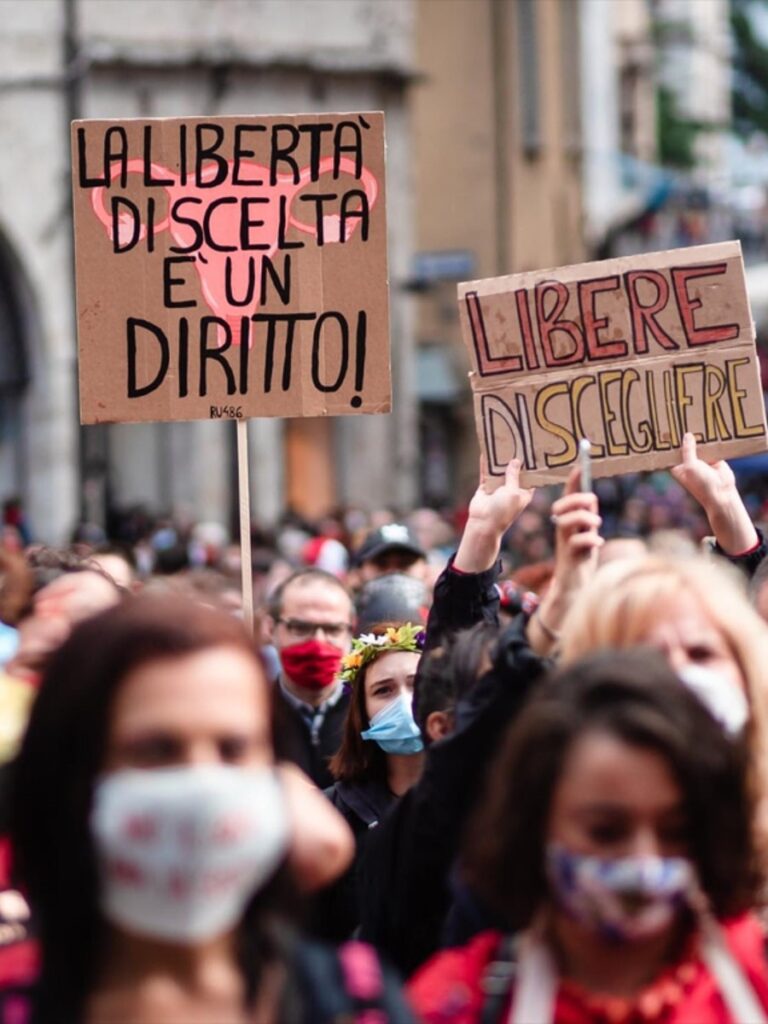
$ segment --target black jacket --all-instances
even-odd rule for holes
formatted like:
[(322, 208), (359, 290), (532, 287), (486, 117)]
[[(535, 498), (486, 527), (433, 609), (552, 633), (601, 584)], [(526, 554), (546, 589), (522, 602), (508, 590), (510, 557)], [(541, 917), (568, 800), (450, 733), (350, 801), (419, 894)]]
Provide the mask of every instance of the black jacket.
[[(526, 620), (521, 615), (500, 636), (492, 669), (479, 681), (458, 705), (456, 732), (428, 748), (424, 775), (387, 813), (376, 828), (368, 835), (358, 874), (361, 920), (360, 937), (375, 943), (402, 972), (408, 975), (436, 950), (451, 901), (450, 875), (467, 821), (477, 801), (487, 768), (507, 727), (522, 706), (532, 686), (547, 665), (532, 653), (525, 637)], [(449, 567), (438, 582), (428, 628), (437, 638), (481, 620), (492, 621), (498, 604), (494, 570), (478, 575), (458, 574)]]
[(340, 942), (354, 935), (360, 923), (360, 912), (358, 886), (358, 867), (369, 836), (389, 808), (396, 802), (397, 797), (380, 781), (370, 780), (357, 782), (337, 782), (324, 792), (348, 823), (355, 837), (356, 849), (354, 861), (348, 870), (341, 877), (318, 896), (312, 909), (310, 928), (312, 935), (325, 941)]
[(350, 698), (346, 692), (326, 713), (314, 740), (308, 723), (297, 708), (288, 701), (278, 681), (274, 686), (276, 726), (279, 748), (279, 756), (298, 765), (320, 789), (324, 789), (332, 785), (334, 781), (327, 767), (328, 760), (339, 750)]
[(338, 811), (344, 816), (351, 828), (358, 844), (368, 831), (378, 825), (380, 819), (397, 799), (387, 786), (376, 780), (351, 782), (337, 782), (327, 790), (326, 794)]
[(768, 555), (768, 545), (761, 530), (756, 527), (756, 531), (758, 538), (758, 543), (755, 548), (750, 551), (743, 554), (732, 556), (728, 554), (721, 548), (719, 544), (715, 543), (715, 551), (745, 573), (747, 578), (751, 578), (755, 573), (762, 560)]
[[(451, 873), (472, 811), (481, 794), (485, 773), (507, 728), (550, 663), (532, 653), (525, 635), (527, 617), (521, 614), (500, 636), (492, 668), (457, 706), (455, 734), (429, 747), (422, 779), (392, 807), (370, 835), (358, 870), (361, 916), (360, 937), (376, 944), (405, 975), (410, 974), (438, 948), (455, 892), (451, 885)], [(447, 635), (481, 621), (498, 622), (497, 568), (478, 575), (457, 573), (450, 564), (436, 584), (435, 597), (427, 629), (427, 647), (435, 646)], [(761, 533), (756, 550), (730, 560), (751, 575), (768, 549)]]

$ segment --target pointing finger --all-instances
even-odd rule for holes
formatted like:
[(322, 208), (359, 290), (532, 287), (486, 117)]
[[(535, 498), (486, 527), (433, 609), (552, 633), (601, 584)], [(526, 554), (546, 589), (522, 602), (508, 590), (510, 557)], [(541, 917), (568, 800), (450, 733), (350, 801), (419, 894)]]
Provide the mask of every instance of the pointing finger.
[(505, 472), (505, 486), (518, 490), (520, 486), (519, 478), (520, 476), (521, 464), (519, 459), (513, 458), (508, 462)]
[(684, 465), (689, 465), (697, 459), (697, 447), (695, 435), (691, 432), (685, 432), (682, 444), (682, 461)]
[(570, 471), (566, 480), (563, 492), (564, 495), (579, 493), (581, 489), (581, 471), (579, 466), (575, 464)]

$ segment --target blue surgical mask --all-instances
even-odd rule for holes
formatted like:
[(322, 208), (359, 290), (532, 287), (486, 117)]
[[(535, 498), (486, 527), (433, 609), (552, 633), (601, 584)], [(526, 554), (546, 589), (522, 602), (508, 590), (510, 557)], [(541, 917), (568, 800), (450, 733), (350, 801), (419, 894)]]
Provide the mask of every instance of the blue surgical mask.
[(402, 694), (389, 703), (372, 717), (369, 729), (361, 732), (362, 739), (376, 742), (385, 753), (411, 755), (423, 751), (423, 742), (420, 731), (413, 718), (410, 698)]

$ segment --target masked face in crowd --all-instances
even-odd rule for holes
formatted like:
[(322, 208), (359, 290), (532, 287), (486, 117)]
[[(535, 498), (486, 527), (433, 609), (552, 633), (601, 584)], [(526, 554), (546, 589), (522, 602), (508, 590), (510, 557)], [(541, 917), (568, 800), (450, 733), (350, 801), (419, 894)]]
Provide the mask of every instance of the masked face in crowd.
[(657, 647), (679, 675), (690, 666), (703, 668), (744, 691), (745, 683), (743, 673), (725, 636), (694, 595), (690, 593), (684, 601), (670, 602), (657, 610), (654, 622), (644, 637), (635, 641)]
[(402, 651), (393, 651), (379, 656), (367, 667), (365, 675), (365, 708), (369, 721), (396, 697), (405, 698), (408, 702), (412, 701), (414, 682), (421, 655), (420, 652)]
[(654, 938), (670, 931), (694, 884), (693, 871), (687, 859), (688, 849), (683, 795), (664, 758), (652, 750), (631, 745), (608, 733), (595, 731), (580, 736), (569, 751), (553, 796), (547, 839), (547, 874), (553, 904), (570, 924), (610, 942), (628, 942)]
[(405, 754), (417, 753), (424, 749), (420, 731), (413, 718), (412, 703), (414, 682), (421, 654), (414, 651), (392, 651), (378, 657), (368, 665), (365, 674), (365, 709), (371, 726), (362, 733), (363, 738), (375, 741), (386, 753)]
[(296, 580), (286, 588), (283, 596), (281, 613), (272, 629), (272, 640), (279, 652), (284, 675), (288, 683), (299, 692), (318, 693), (326, 689), (334, 683), (339, 671), (342, 658), (351, 647), (353, 610), (350, 599), (344, 589), (318, 577)]
[(149, 661), (130, 672), (116, 695), (108, 736), (105, 769), (96, 786), (91, 823), (100, 870), (102, 911), (111, 923), (124, 931), (186, 945), (225, 933), (236, 927), (250, 898), (270, 877), (288, 846), (288, 828), (285, 802), (274, 771), (267, 689), (257, 661), (242, 650), (225, 646)]

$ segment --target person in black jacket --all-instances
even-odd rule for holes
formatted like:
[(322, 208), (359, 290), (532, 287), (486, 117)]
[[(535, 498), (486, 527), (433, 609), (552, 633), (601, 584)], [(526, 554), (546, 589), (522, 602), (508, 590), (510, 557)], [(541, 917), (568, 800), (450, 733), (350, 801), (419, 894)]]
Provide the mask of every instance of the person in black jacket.
[(418, 780), (423, 766), (423, 741), (411, 711), (413, 687), (425, 637), (421, 624), (382, 623), (353, 640), (352, 652), (343, 661), (342, 679), (351, 689), (351, 697), (341, 747), (329, 764), (336, 781), (325, 793), (351, 827), (356, 841), (356, 862), (320, 901), (321, 913), (315, 915), (318, 923), (316, 930), (326, 939), (341, 940), (352, 934), (360, 921), (356, 893), (356, 864), (369, 833), (390, 806)]
[[(500, 636), (491, 667), (457, 704), (454, 733), (429, 747), (424, 772), (418, 784), (389, 811), (369, 840), (359, 871), (361, 899), (361, 937), (374, 942), (408, 975), (439, 946), (455, 895), (451, 877), (463, 833), (489, 763), (502, 735), (547, 667), (545, 659), (559, 643), (561, 626), (580, 589), (594, 574), (597, 551), (601, 544), (596, 496), (579, 492), (579, 474), (574, 470), (568, 480), (565, 495), (551, 506), (556, 533), (556, 565), (552, 584), (535, 612), (518, 616)], [(482, 484), (473, 499), (459, 550), (437, 583), (427, 631), (427, 647), (434, 646), (459, 629), (481, 622), (497, 622), (497, 561), (502, 535), (531, 499), (531, 492), (519, 488), (519, 464), (513, 459), (508, 468), (504, 485), (489, 495)], [(727, 463), (708, 464), (697, 458), (694, 436), (686, 434), (681, 463), (672, 474), (706, 510), (721, 555), (750, 572), (765, 550), (765, 542), (746, 514)], [(416, 686), (417, 721), (420, 694), (418, 678)]]
[(276, 709), (286, 747), (285, 756), (294, 762), (322, 789), (331, 785), (334, 780), (328, 769), (328, 761), (339, 749), (350, 699), (338, 677), (343, 656), (349, 651), (354, 627), (354, 610), (351, 595), (343, 583), (331, 574), (319, 569), (311, 568), (295, 572), (276, 589), (270, 601), (266, 626), (269, 639), (279, 653), (282, 668), (275, 687)]
[[(553, 504), (557, 538), (556, 569), (550, 589), (533, 615), (521, 615), (501, 634), (492, 657), (492, 665), (457, 703), (453, 733), (429, 746), (421, 780), (391, 808), (370, 835), (359, 867), (360, 935), (380, 947), (404, 974), (409, 974), (437, 948), (452, 899), (450, 880), (466, 821), (479, 794), (486, 769), (509, 722), (516, 716), (533, 686), (545, 670), (563, 618), (578, 588), (594, 572), (597, 550), (603, 541), (597, 532), (600, 524), (595, 495), (578, 492), (578, 472), (573, 472), (563, 497)], [(519, 461), (511, 461), (503, 485), (490, 494), (482, 483), (473, 499), (459, 549), (436, 584), (435, 597), (427, 627), (427, 647), (436, 647), (458, 631), (480, 622), (498, 623), (498, 555), (503, 535), (532, 498), (532, 492), (519, 487)], [(419, 679), (416, 683), (416, 718), (421, 717)]]

